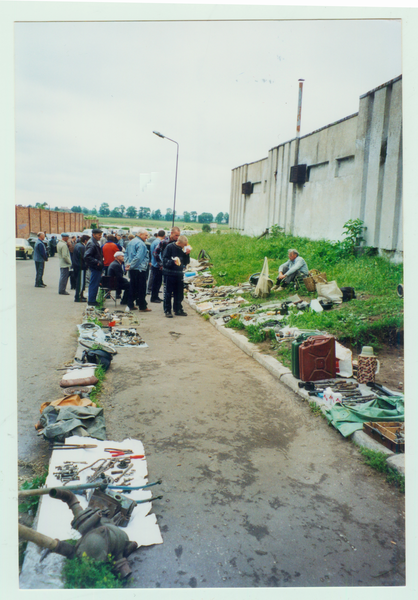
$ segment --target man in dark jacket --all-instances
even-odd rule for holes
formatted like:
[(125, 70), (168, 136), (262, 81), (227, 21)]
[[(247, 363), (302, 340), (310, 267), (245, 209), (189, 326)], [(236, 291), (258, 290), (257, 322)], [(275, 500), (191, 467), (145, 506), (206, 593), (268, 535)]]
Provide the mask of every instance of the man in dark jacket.
[(42, 232), (38, 232), (38, 238), (35, 244), (34, 250), (33, 257), (35, 264), (36, 272), (35, 283), (35, 287), (42, 288), (46, 287), (43, 281), (43, 275), (45, 263), (48, 259), (48, 258), (44, 243), (45, 234)]
[(130, 291), (131, 288), (129, 280), (123, 276), (123, 270), (122, 266), (124, 261), (124, 253), (120, 251), (115, 253), (113, 262), (109, 265), (108, 269), (107, 276), (113, 278), (116, 285), (115, 285), (117, 293), (124, 291), (124, 293), (120, 303), (122, 305), (128, 305), (128, 310), (137, 310), (137, 307), (134, 306), (134, 302), (131, 296)]
[(90, 278), (88, 292), (88, 305), (93, 306), (97, 305), (96, 299), (103, 269), (104, 268), (102, 250), (100, 244), (100, 240), (103, 232), (99, 229), (92, 229), (92, 237), (88, 242), (85, 249), (84, 258), (85, 265), (90, 269)]
[(75, 302), (84, 302), (88, 301), (84, 298), (83, 293), (85, 289), (86, 281), (86, 270), (87, 268), (84, 262), (85, 247), (90, 237), (87, 235), (82, 235), (79, 242), (74, 247), (72, 255), (72, 265), (74, 273), (75, 285)]
[(54, 256), (57, 251), (57, 240), (55, 236), (54, 237), (53, 235), (49, 241), (48, 246), (49, 252), (51, 257), (55, 257)]
[(163, 274), (165, 278), (164, 303), (164, 312), (166, 317), (172, 318), (171, 307), (171, 299), (173, 296), (173, 307), (175, 315), (180, 316), (187, 316), (182, 307), (182, 303), (184, 295), (184, 289), (183, 276), (184, 268), (190, 263), (190, 247), (184, 250), (188, 244), (188, 240), (186, 236), (179, 236), (177, 241), (173, 243), (169, 243), (163, 253)]
[(180, 231), (179, 227), (173, 227), (171, 230), (170, 235), (167, 235), (156, 247), (153, 254), (154, 254), (155, 260), (158, 266), (163, 267), (162, 256), (164, 251), (168, 244), (172, 243), (177, 241), (180, 235)]

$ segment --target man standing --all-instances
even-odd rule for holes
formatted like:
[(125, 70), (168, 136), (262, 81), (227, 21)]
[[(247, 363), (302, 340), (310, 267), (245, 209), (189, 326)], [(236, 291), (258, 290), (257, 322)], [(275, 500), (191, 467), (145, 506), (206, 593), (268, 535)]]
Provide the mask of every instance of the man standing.
[(164, 306), (165, 317), (172, 318), (171, 307), (171, 299), (173, 296), (173, 307), (175, 315), (180, 316), (187, 316), (182, 307), (182, 303), (184, 295), (184, 289), (183, 276), (184, 268), (190, 263), (190, 246), (186, 251), (182, 250), (188, 245), (188, 240), (186, 236), (179, 236), (178, 240), (174, 243), (168, 244), (163, 254), (163, 273), (165, 277)]
[(161, 287), (162, 279), (162, 266), (159, 265), (154, 254), (155, 251), (160, 242), (162, 242), (165, 236), (165, 230), (159, 230), (154, 241), (152, 242), (151, 247), (151, 277), (150, 275), (151, 283), (151, 297), (150, 301), (156, 303), (161, 303), (162, 301), (159, 297), (159, 292)]
[(162, 256), (163, 252), (169, 243), (176, 242), (180, 235), (180, 231), (179, 227), (173, 227), (171, 230), (170, 235), (168, 235), (159, 243), (155, 249), (154, 254), (157, 264), (162, 268)]
[(49, 251), (51, 257), (55, 257), (54, 256), (57, 250), (57, 241), (55, 237), (56, 236), (51, 236), (51, 240), (50, 238), (48, 245)]
[(120, 304), (122, 305), (127, 304), (127, 310), (137, 310), (131, 297), (130, 290), (130, 282), (123, 275), (123, 270), (122, 266), (124, 261), (124, 253), (120, 251), (115, 253), (113, 262), (109, 265), (107, 273), (108, 277), (114, 278), (116, 285), (116, 291), (120, 294), (121, 291), (124, 291), (124, 293)]
[(296, 249), (290, 249), (288, 252), (288, 256), (289, 260), (285, 264), (280, 265), (276, 285), (273, 289), (275, 291), (281, 291), (290, 283), (294, 281), (296, 277), (300, 275), (304, 278), (309, 275), (309, 272), (307, 264), (303, 258), (301, 257)]
[(72, 256), (72, 260), (75, 282), (75, 302), (84, 302), (88, 301), (84, 298), (83, 293), (85, 289), (86, 281), (86, 268), (84, 261), (85, 246), (90, 238), (88, 235), (82, 235), (79, 242), (75, 245)]
[(42, 232), (38, 232), (38, 238), (35, 244), (34, 249), (33, 258), (35, 262), (36, 273), (35, 282), (35, 287), (46, 287), (43, 281), (43, 275), (45, 263), (48, 259), (48, 258), (44, 243), (45, 234)]
[(59, 259), (60, 270), (59, 289), (59, 295), (68, 295), (70, 294), (66, 291), (66, 287), (69, 275), (69, 271), (71, 264), (70, 252), (67, 244), (69, 236), (67, 233), (62, 233), (61, 236), (62, 239), (59, 242), (57, 248), (57, 252)]
[(149, 258), (147, 247), (145, 243), (148, 237), (148, 233), (146, 229), (141, 227), (138, 231), (137, 235), (128, 245), (126, 251), (125, 268), (129, 273), (131, 289), (131, 293), (132, 303), (136, 302), (141, 312), (149, 312), (152, 310), (147, 307), (146, 296), (147, 270)]
[(90, 269), (90, 278), (88, 292), (88, 305), (93, 306), (97, 305), (96, 299), (99, 286), (104, 265), (103, 260), (102, 250), (100, 246), (100, 242), (102, 235), (102, 231), (99, 229), (92, 229), (92, 237), (88, 242), (85, 249), (84, 258), (85, 265)]

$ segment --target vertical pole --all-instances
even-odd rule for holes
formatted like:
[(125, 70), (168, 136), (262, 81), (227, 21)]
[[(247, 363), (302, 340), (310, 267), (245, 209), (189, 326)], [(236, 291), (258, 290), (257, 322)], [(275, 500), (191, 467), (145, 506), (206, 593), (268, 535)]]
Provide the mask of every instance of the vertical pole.
[[(180, 145), (176, 142), (177, 147), (176, 162), (175, 179), (174, 195), (173, 212), (173, 216), (172, 227), (174, 227), (175, 217), (176, 194), (177, 180), (178, 164), (179, 146)], [(175, 140), (170, 140), (173, 141)]]
[(301, 121), (302, 103), (303, 85), (304, 79), (299, 79), (299, 86), (298, 103), (297, 118), (296, 137), (295, 160), (294, 164), (296, 165), (298, 164), (299, 154), (300, 130), (301, 132)]

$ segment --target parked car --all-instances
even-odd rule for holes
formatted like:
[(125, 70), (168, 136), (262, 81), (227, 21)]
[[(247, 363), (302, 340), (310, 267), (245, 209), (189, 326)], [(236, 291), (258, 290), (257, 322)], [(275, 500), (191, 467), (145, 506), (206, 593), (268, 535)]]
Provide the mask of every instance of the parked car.
[(28, 258), (33, 258), (33, 254), (34, 250), (33, 248), (27, 240), (23, 238), (16, 238), (16, 258), (22, 258), (25, 260)]
[[(38, 237), (36, 236), (30, 236), (27, 241), (29, 242), (30, 246), (34, 249), (36, 243), (38, 239)], [(48, 241), (46, 237), (45, 237), (43, 241), (44, 244), (47, 252), (48, 257), (49, 256), (48, 243)]]

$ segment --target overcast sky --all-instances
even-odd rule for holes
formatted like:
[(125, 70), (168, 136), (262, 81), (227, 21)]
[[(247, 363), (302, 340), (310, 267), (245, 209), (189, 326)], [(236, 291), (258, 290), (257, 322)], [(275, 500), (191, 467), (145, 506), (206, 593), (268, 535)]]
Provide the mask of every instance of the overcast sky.
[(16, 204), (33, 204), (46, 201), (51, 207), (79, 205), (92, 208), (106, 201), (112, 208), (118, 205), (166, 209), (173, 206), (176, 144), (152, 134), (156, 129), (180, 144), (177, 192), (177, 210), (228, 212), (232, 168), (264, 158), (270, 149), (295, 137), (299, 77), (304, 79), (302, 118), (302, 135), (357, 112), (360, 95), (401, 74), (401, 25), (399, 20), (335, 21), (292, 21), (228, 22), (16, 23), (15, 29), (16, 151)]

